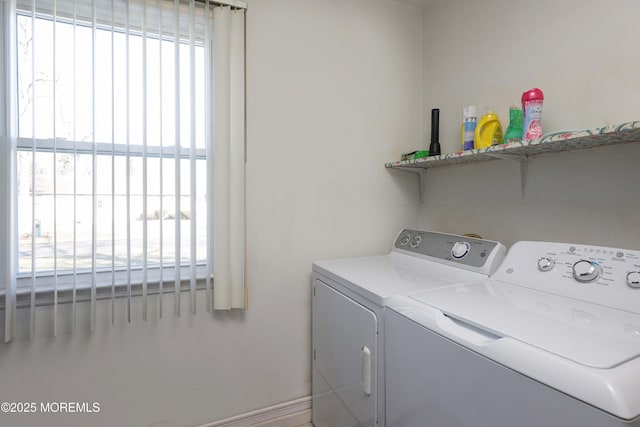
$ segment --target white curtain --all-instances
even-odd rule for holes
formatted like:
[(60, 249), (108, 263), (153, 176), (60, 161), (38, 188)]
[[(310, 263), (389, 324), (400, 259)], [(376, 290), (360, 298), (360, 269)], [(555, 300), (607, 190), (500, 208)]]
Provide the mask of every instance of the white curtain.
[[(16, 150), (17, 128), (17, 112), (8, 106), (17, 105), (17, 87), (7, 82), (17, 79), (17, 70), (14, 58), (10, 55), (5, 54), (5, 60), (0, 75), (5, 84), (0, 90), (0, 97), (5, 101), (4, 108), (0, 107), (0, 111), (4, 116), (4, 120), (0, 120), (3, 126), (3, 135), (0, 139), (0, 290), (4, 286), (5, 329), (4, 336), (5, 342), (10, 341), (14, 335), (16, 317), (17, 271), (17, 258), (18, 248), (16, 231), (17, 201), (14, 189), (16, 184)], [(5, 31), (3, 39), (6, 46), (15, 45), (17, 37), (17, 30), (15, 21), (10, 18), (15, 15), (15, 3), (8, 2), (0, 13)]]
[(228, 8), (221, 8), (214, 15), (214, 38), (215, 42), (214, 61), (215, 84), (214, 121), (215, 130), (213, 163), (214, 201), (213, 265), (214, 269), (214, 308), (218, 310), (245, 308), (245, 199), (244, 195), (245, 153), (245, 119), (244, 14), (242, 10), (232, 10)]
[(17, 248), (15, 244), (17, 240), (14, 232), (16, 228), (14, 215), (16, 206), (11, 184), (15, 181), (15, 139), (3, 137), (0, 141), (0, 172), (1, 176), (0, 187), (0, 200), (5, 200), (5, 208), (0, 210), (0, 283), (4, 283), (5, 287), (4, 303), (5, 313), (5, 328), (4, 335), (6, 343), (13, 338), (16, 316), (16, 258)]

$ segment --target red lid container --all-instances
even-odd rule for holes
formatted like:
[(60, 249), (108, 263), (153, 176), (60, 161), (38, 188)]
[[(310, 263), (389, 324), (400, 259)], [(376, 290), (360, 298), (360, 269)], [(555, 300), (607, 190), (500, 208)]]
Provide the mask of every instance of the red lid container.
[(544, 99), (543, 93), (540, 89), (536, 88), (534, 88), (527, 91), (522, 94), (522, 98), (521, 100), (523, 104), (527, 101), (542, 100)]

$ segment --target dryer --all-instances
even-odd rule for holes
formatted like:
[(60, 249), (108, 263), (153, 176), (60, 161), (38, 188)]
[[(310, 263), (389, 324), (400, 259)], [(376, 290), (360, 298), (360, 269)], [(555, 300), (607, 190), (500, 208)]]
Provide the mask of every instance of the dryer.
[(385, 426), (384, 344), (385, 339), (384, 320), (386, 302), (390, 297), (426, 289), (434, 289), (481, 280), (497, 269), (506, 251), (505, 246), (497, 242), (443, 233), (406, 229), (397, 234), (390, 253), (385, 255), (322, 261), (313, 263), (312, 288), (312, 419), (315, 427)]
[(574, 427), (640, 427), (640, 252), (585, 245), (539, 242), (519, 242), (511, 248), (499, 269), (487, 280), (390, 298), (385, 318), (386, 338), (386, 419), (388, 427), (530, 427), (551, 426)]

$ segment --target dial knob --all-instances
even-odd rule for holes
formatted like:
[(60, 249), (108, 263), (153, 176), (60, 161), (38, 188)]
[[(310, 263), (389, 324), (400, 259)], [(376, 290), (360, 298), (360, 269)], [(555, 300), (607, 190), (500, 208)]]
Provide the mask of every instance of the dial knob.
[(599, 277), (600, 273), (600, 268), (597, 263), (586, 260), (580, 260), (573, 264), (573, 275), (576, 280), (580, 282), (589, 282), (593, 281)]
[(405, 246), (408, 244), (411, 238), (412, 237), (408, 234), (405, 234), (401, 236), (400, 241), (399, 240), (400, 245)]
[(451, 250), (451, 254), (453, 258), (457, 259), (461, 259), (465, 257), (469, 252), (470, 248), (470, 244), (467, 242), (456, 242), (453, 246)]
[(415, 248), (419, 246), (421, 242), (422, 238), (421, 236), (417, 235), (418, 236), (414, 236), (411, 240), (410, 245), (411, 248)]
[(544, 257), (538, 260), (538, 269), (541, 271), (546, 272), (552, 270), (555, 264), (554, 260)]
[(640, 271), (633, 271), (628, 273), (626, 277), (626, 281), (628, 286), (634, 288), (640, 288)]

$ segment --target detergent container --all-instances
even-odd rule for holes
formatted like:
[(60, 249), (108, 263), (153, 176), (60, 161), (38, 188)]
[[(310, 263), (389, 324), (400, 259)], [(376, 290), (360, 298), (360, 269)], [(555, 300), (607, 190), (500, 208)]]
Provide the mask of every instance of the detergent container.
[(522, 138), (523, 132), (523, 112), (520, 108), (516, 106), (512, 106), (509, 110), (509, 115), (510, 121), (507, 129), (504, 134), (503, 143), (519, 142)]
[(537, 139), (542, 137), (542, 120), (543, 93), (540, 89), (535, 88), (522, 93), (522, 105), (524, 113), (523, 133), (522, 140), (530, 140)]
[(482, 116), (476, 127), (475, 134), (475, 149), (483, 148), (502, 143), (503, 135), (502, 127), (497, 114), (490, 111)]

